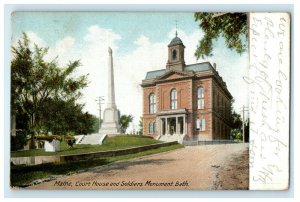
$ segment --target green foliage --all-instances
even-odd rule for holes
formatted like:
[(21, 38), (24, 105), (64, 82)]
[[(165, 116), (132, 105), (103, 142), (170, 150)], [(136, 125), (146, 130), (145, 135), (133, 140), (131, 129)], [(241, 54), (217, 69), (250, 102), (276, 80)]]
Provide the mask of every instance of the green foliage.
[(133, 116), (131, 115), (123, 115), (120, 117), (121, 131), (122, 133), (126, 133), (126, 131), (129, 126), (129, 125), (133, 120)]
[(195, 55), (198, 60), (201, 56), (203, 58), (206, 56), (212, 56), (213, 46), (213, 40), (218, 40), (219, 36), (222, 36), (225, 40), (226, 46), (230, 49), (234, 50), (240, 54), (244, 52), (247, 48), (247, 40), (248, 36), (247, 23), (247, 17), (246, 13), (218, 13), (198, 12), (194, 14), (195, 20), (200, 22), (199, 26), (204, 32), (204, 37), (200, 40), (196, 50)]
[[(240, 114), (239, 114), (234, 111), (232, 114), (232, 118), (231, 116), (232, 122), (231, 139), (239, 141), (242, 141), (243, 139), (243, 122)], [(245, 122), (244, 129), (245, 131), (244, 136), (245, 134), (244, 140), (245, 142), (249, 142), (249, 129), (250, 119), (248, 118)]]
[(20, 131), (16, 131), (16, 136), (11, 136), (11, 141), (10, 139), (11, 147), (11, 151), (16, 151), (22, 149), (23, 149), (23, 148), (27, 143), (27, 132), (24, 130)]
[(59, 67), (56, 59), (49, 62), (44, 59), (48, 52), (48, 48), (41, 48), (34, 44), (34, 48), (31, 47), (29, 39), (24, 32), (23, 36), (16, 46), (12, 48), (11, 75), (11, 109), (13, 114), (16, 114), (18, 120), (20, 113), (27, 117), (27, 122), (25, 130), (27, 130), (31, 137), (32, 142), (34, 136), (47, 125), (41, 114), (38, 114), (43, 111), (50, 112), (45, 106), (46, 106), (50, 99), (55, 100), (63, 100), (67, 102), (72, 101), (74, 102), (81, 96), (80, 89), (84, 88), (87, 84), (87, 77), (86, 75), (75, 78), (71, 76), (75, 69), (81, 65), (79, 61), (70, 62), (66, 67)]
[(231, 130), (231, 139), (237, 141), (242, 141), (243, 140), (243, 136), (241, 130), (239, 129), (235, 129), (237, 128)]
[(58, 135), (49, 135), (47, 136), (43, 135), (41, 136), (34, 136), (34, 139), (37, 140), (42, 141), (40, 140), (44, 141), (48, 141), (51, 142), (53, 140), (57, 140), (61, 141), (62, 139), (62, 137)]
[(245, 127), (244, 125), (245, 129), (245, 142), (249, 142), (249, 134), (250, 130), (249, 132), (250, 128), (250, 119), (248, 118), (245, 123)]
[(114, 137), (110, 138), (106, 138), (108, 139), (102, 144), (105, 146), (113, 147), (118, 146), (116, 147), (125, 146), (139, 146), (151, 144), (157, 143), (161, 142), (154, 139), (152, 139), (146, 138), (142, 136), (126, 135), (122, 135)]
[(232, 114), (232, 128), (235, 129), (241, 129), (243, 124), (242, 120), (241, 115), (237, 113), (234, 111)]
[[(79, 122), (80, 124), (80, 128), (77, 129), (77, 134), (88, 134), (97, 133), (99, 129), (99, 119), (93, 115), (86, 112), (78, 117)], [(98, 128), (97, 126), (98, 124)]]
[(237, 113), (234, 110), (231, 117), (231, 120), (232, 124), (231, 122), (232, 127), (231, 134), (231, 139), (235, 140), (242, 141), (242, 127), (243, 123), (241, 119), (241, 115)]
[(60, 135), (72, 133), (73, 134), (87, 134), (94, 133), (98, 131), (99, 123), (98, 118), (88, 113), (83, 113), (83, 105), (77, 104), (74, 99), (68, 100), (66, 101), (59, 98), (48, 98), (43, 104), (42, 109), (48, 109), (47, 111), (43, 110), (38, 112), (39, 122), (37, 123), (40, 127), (46, 134), (51, 131), (54, 134), (60, 134)]
[(139, 124), (139, 128), (138, 135), (143, 135), (143, 117), (140, 117)]

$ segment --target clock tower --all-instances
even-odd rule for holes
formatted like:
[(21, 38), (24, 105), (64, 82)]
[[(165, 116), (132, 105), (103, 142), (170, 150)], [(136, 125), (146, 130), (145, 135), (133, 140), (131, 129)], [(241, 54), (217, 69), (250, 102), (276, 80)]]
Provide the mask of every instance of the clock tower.
[(184, 51), (185, 47), (182, 42), (180, 38), (177, 35), (177, 30), (176, 32), (176, 36), (172, 40), (168, 46), (168, 60), (166, 66), (167, 69), (170, 70), (184, 71), (185, 64), (184, 57)]

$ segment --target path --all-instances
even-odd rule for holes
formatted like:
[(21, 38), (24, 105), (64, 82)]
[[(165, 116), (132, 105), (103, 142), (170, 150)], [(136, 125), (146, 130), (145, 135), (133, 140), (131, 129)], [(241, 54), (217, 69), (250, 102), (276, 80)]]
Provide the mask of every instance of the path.
[[(64, 177), (48, 182), (29, 187), (27, 189), (120, 189), (199, 189), (203, 190), (218, 189), (248, 189), (248, 144), (228, 144), (226, 145), (193, 146), (168, 152), (152, 155), (128, 161), (120, 162), (115, 163), (90, 169), (85, 172)], [(239, 167), (242, 163), (243, 167)]]

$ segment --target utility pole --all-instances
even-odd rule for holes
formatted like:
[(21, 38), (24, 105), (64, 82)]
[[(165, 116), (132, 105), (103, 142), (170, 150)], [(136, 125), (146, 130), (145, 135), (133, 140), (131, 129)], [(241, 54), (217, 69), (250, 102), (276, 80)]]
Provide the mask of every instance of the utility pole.
[(243, 105), (242, 110), (242, 123), (243, 137), (243, 143), (245, 143), (245, 111), (249, 111), (248, 108)]
[(244, 108), (245, 108), (243, 104), (243, 110), (242, 116), (243, 128), (243, 143), (245, 143), (245, 123), (243, 122), (245, 122), (244, 118), (245, 120), (244, 113), (245, 109)]
[(103, 96), (98, 96), (100, 97), (96, 97), (98, 98), (94, 100), (98, 103), (99, 107), (99, 130), (100, 132), (101, 124), (101, 113), (102, 111), (101, 112), (101, 108), (102, 110), (101, 105), (105, 103), (101, 102), (105, 100), (104, 99)]

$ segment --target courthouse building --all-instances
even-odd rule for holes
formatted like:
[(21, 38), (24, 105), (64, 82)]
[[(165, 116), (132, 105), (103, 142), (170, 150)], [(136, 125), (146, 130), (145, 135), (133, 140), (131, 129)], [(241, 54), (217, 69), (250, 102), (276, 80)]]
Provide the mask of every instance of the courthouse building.
[(151, 136), (158, 139), (167, 141), (174, 140), (225, 140), (230, 138), (231, 125), (230, 124), (232, 96), (228, 90), (226, 84), (216, 70), (216, 64), (212, 65), (208, 62), (186, 65), (184, 58), (184, 53), (185, 47), (181, 40), (176, 33), (176, 37), (172, 40), (168, 46), (168, 58), (166, 68), (154, 71), (147, 72), (146, 77), (142, 82), (143, 94), (143, 134), (147, 136)]

